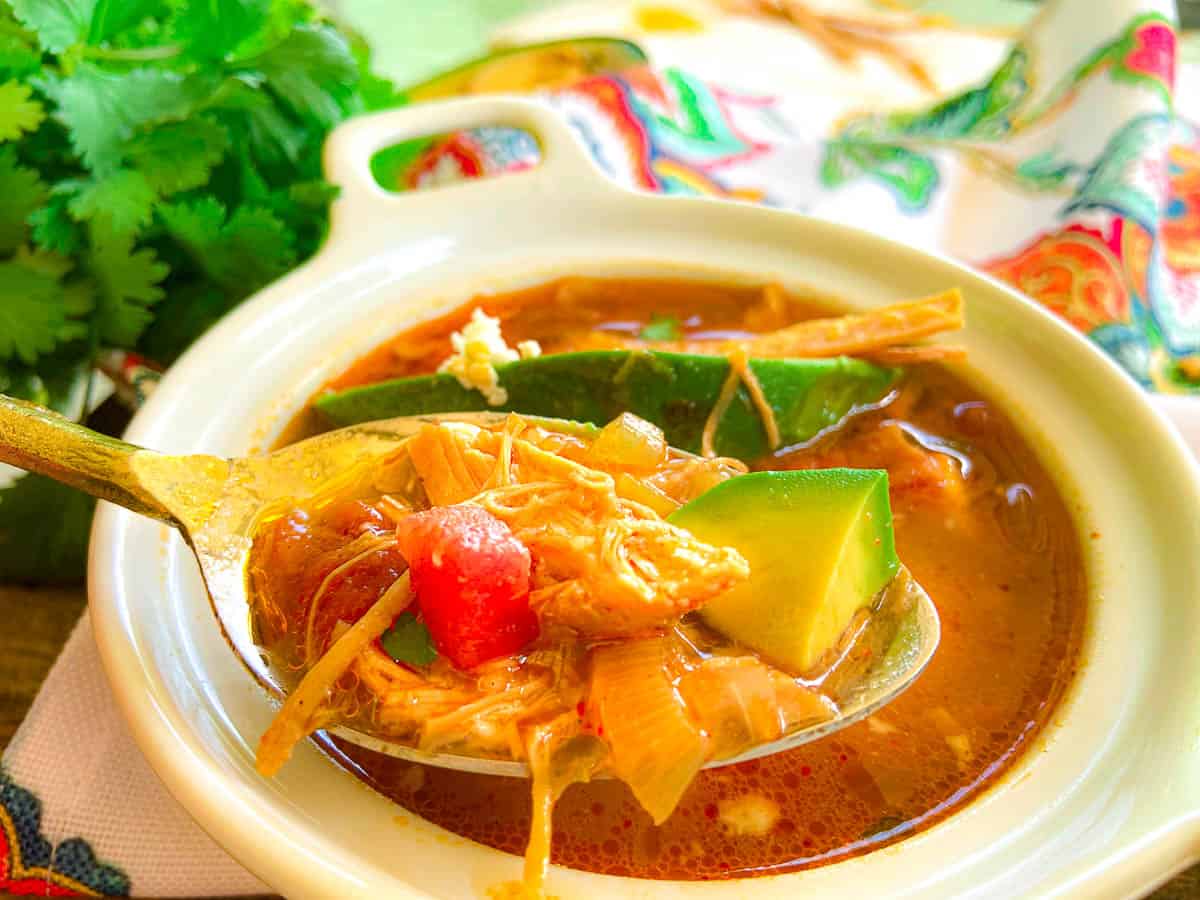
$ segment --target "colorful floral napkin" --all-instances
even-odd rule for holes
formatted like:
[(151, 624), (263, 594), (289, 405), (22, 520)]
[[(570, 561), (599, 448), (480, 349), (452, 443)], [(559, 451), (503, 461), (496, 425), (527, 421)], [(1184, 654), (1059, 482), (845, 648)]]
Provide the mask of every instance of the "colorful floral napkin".
[[(996, 54), (1000, 65), (977, 86), (897, 112), (893, 80), (907, 77), (894, 60), (870, 61), (840, 80), (829, 76), (821, 47), (803, 46), (783, 92), (764, 91), (752, 65), (730, 66), (729, 58), (753, 59), (753, 48), (738, 46), (727, 57), (695, 56), (696, 66), (661, 66), (593, 77), (547, 97), (581, 132), (606, 170), (621, 182), (653, 191), (720, 195), (784, 206), (868, 227), (964, 259), (1019, 287), (1086, 333), (1147, 387), (1170, 392), (1200, 392), (1200, 132), (1171, 107), (1176, 83), (1176, 40), (1170, 4), (1133, 0), (1052, 0), (1025, 35)], [(266, 892), (266, 888), (215, 845), (168, 795), (145, 763), (114, 710), (85, 615), (4, 758), (0, 776), (0, 892), (56, 896), (205, 896)], [(409, 186), (497, 171), (533, 162), (537, 146), (520, 132), (491, 128), (451, 136), (431, 146), (397, 178)], [(903, 36), (909, 56), (968, 57), (975, 37), (933, 26)], [(1200, 101), (1200, 89), (1186, 86), (1200, 75), (1184, 67), (1179, 102)], [(720, 61), (725, 78), (715, 80), (711, 68)], [(901, 86), (919, 98), (923, 87)]]
[[(1177, 43), (1171, 3), (1052, 1), (984, 82), (935, 104), (889, 112), (856, 109), (863, 92), (831, 86), (818, 95), (749, 93), (677, 68), (636, 70), (589, 79), (548, 96), (582, 133), (608, 172), (622, 183), (654, 191), (729, 196), (782, 206), (864, 227), (962, 259), (1020, 288), (1090, 336), (1147, 387), (1166, 392), (1200, 393), (1200, 136), (1195, 125), (1173, 114)], [(530, 164), (535, 148), (527, 135), (507, 129), (487, 128), (454, 136), (434, 147), (408, 175), (409, 186)], [(903, 68), (891, 71), (891, 78), (905, 79)]]

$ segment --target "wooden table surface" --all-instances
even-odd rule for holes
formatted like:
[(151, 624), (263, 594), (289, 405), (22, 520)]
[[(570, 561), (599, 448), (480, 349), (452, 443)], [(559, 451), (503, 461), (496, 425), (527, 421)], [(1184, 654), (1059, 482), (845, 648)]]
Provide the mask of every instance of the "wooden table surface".
[[(6, 747), (34, 697), (40, 685), (85, 606), (85, 596), (81, 589), (43, 589), (35, 590), (0, 587), (0, 623), (6, 623), (0, 630), (0, 750)], [(1152, 895), (1154, 900), (1200, 900), (1200, 864), (1176, 878)]]

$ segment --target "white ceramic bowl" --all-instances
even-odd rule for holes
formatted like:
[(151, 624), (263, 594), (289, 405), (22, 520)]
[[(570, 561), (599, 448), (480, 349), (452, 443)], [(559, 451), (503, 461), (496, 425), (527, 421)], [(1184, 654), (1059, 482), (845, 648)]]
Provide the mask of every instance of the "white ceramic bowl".
[[(554, 869), (548, 887), (566, 900), (582, 898), (753, 898), (875, 896), (1126, 896), (1145, 891), (1200, 855), (1200, 473), (1181, 441), (1114, 364), (1065, 325), (999, 284), (949, 262), (849, 228), (745, 204), (633, 194), (606, 180), (563, 122), (534, 101), (483, 98), (418, 107), (356, 120), (336, 132), (327, 150), (328, 173), (345, 190), (334, 208), (332, 236), (318, 257), (223, 320), (177, 363), (130, 427), (128, 439), (163, 451), (239, 454), (263, 447), (320, 384), (384, 338), (477, 292), (508, 289), (569, 273), (605, 275), (647, 273), (760, 281), (817, 289), (861, 308), (962, 285), (970, 323), (962, 335), (978, 382), (1002, 400), (1060, 480), (1084, 535), (1091, 594), (1083, 669), (1050, 728), (998, 786), (948, 820), (892, 847), (814, 871), (746, 881), (707, 883), (649, 882)], [(278, 777), (264, 780), (253, 770), (253, 748), (273, 708), (222, 641), (187, 547), (160, 525), (101, 503), (91, 545), (91, 602), (96, 638), (120, 705), (142, 750), (169, 788), (205, 829), (265, 882), (290, 897), (482, 897), (488, 885), (517, 876), (519, 860), (450, 835), (382, 799), (305, 744)], [(514, 124), (538, 135), (544, 154), (539, 168), (500, 178), (395, 197), (374, 186), (366, 163), (373, 152), (397, 139), (484, 124)]]

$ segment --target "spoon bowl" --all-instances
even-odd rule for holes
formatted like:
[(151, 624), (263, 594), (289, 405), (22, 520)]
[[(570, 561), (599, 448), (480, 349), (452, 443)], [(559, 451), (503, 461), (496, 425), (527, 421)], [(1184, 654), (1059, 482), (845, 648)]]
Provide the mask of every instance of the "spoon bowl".
[[(792, 730), (773, 741), (757, 744), (736, 755), (710, 760), (702, 768), (717, 768), (787, 751), (836, 732), (868, 717), (888, 704), (914, 682), (933, 656), (940, 639), (940, 620), (931, 598), (915, 580), (905, 576), (898, 590), (885, 595), (884, 601), (868, 619), (854, 641), (868, 643), (881, 652), (871, 653), (869, 665), (839, 667), (836, 685), (826, 683), (826, 690), (837, 702), (837, 713), (832, 719)], [(482, 774), (527, 778), (531, 775), (525, 762), (448, 753), (429, 754), (402, 743), (381, 738), (343, 726), (326, 729), (329, 734), (374, 751), (414, 762)]]
[[(223, 635), (238, 658), (265, 689), (280, 699), (287, 693), (255, 638), (246, 571), (255, 531), (264, 511), (283, 502), (299, 503), (321, 492), (336, 476), (385, 456), (426, 425), (454, 421), (486, 427), (500, 425), (507, 416), (496, 413), (453, 413), (379, 420), (324, 433), (261, 456), (225, 459), (207, 455), (167, 456), (93, 431), (38, 406), (0, 395), (0, 461), (46, 476), (177, 528), (192, 548)], [(792, 731), (776, 740), (755, 746), (735, 756), (711, 761), (705, 767), (719, 767), (787, 750), (827, 735), (860, 720), (887, 704), (913, 682), (933, 655), (940, 638), (940, 623), (932, 601), (914, 580), (905, 577), (899, 590), (885, 591), (881, 606), (866, 622), (856, 640), (867, 640), (874, 650), (867, 665), (838, 666), (839, 676), (831, 691), (839, 713), (825, 722)], [(524, 762), (456, 754), (422, 752), (404, 743), (338, 725), (326, 730), (340, 738), (388, 755), (457, 770), (527, 778), (529, 771)], [(528, 418), (564, 431), (587, 433), (595, 429), (576, 422)]]

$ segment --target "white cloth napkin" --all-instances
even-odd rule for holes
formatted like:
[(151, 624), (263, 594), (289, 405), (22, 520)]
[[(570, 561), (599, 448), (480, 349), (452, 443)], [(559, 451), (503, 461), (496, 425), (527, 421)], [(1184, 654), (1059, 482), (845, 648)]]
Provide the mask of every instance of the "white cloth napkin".
[(270, 893), (269, 889), (222, 850), (175, 801), (143, 758), (118, 711), (95, 645), (89, 615), (85, 612), (66, 644), (28, 714), (4, 755), (4, 767), (13, 782), (42, 800), (41, 835), (54, 845), (83, 836), (98, 860), (113, 862), (131, 878), (134, 897), (205, 896)]

